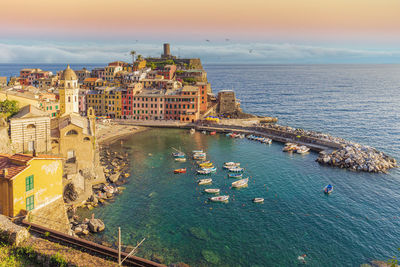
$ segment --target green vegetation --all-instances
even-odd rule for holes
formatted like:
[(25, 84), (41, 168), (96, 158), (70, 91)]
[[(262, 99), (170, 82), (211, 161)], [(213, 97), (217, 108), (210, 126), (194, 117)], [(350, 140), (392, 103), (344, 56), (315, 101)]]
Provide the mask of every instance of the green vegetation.
[(14, 100), (10, 100), (12, 101), (5, 99), (7, 100), (1, 101), (0, 102), (0, 115), (4, 117), (5, 118), (9, 118), (9, 117), (14, 115), (15, 114), (19, 111), (18, 102)]
[(57, 252), (57, 253), (51, 256), (50, 260), (50, 264), (51, 266), (60, 267), (64, 267), (68, 266), (68, 262)]
[(1, 243), (0, 244), (0, 267), (25, 266), (42, 266), (37, 260), (37, 254), (32, 247), (19, 247), (11, 246)]
[(192, 84), (196, 83), (196, 79), (191, 77), (187, 77), (189, 78), (183, 78), (183, 82), (187, 83), (188, 84)]
[(152, 68), (152, 69), (156, 69), (156, 68), (160, 69), (164, 68), (165, 65), (175, 65), (175, 64), (174, 60), (170, 59), (169, 60), (161, 61), (152, 62), (148, 62), (147, 61), (146, 66)]
[[(394, 267), (398, 266), (398, 260), (396, 256), (395, 255), (392, 259), (388, 260), (388, 263), (390, 267)], [(400, 248), (398, 248), (398, 251), (400, 251)]]

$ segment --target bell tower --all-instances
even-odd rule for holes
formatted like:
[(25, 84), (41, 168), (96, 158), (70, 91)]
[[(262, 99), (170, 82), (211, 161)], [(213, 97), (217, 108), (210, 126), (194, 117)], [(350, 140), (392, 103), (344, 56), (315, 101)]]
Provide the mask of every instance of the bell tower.
[(79, 90), (78, 79), (76, 73), (71, 69), (69, 65), (63, 72), (60, 81), (59, 95), (60, 97), (60, 116), (68, 114), (75, 113), (79, 114)]

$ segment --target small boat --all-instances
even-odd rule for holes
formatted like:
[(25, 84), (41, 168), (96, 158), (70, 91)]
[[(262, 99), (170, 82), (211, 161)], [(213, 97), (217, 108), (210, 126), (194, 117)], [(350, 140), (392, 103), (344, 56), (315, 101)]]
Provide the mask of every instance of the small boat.
[(198, 164), (200, 168), (201, 167), (205, 168), (208, 167), (213, 167), (213, 163), (209, 162), (207, 163), (202, 163)]
[(272, 144), (272, 140), (268, 138), (264, 138), (261, 142), (265, 144)]
[(205, 161), (198, 161), (196, 162), (198, 165), (206, 163), (211, 163), (211, 161), (209, 160)]
[(201, 170), (213, 172), (216, 172), (217, 168), (215, 167), (204, 167), (202, 168), (201, 169)]
[(198, 185), (202, 185), (211, 184), (212, 183), (212, 179), (210, 178), (206, 179), (201, 179), (198, 181)]
[(244, 178), (246, 179), (243, 179), (236, 181), (232, 183), (232, 187), (237, 188), (239, 188), (244, 187), (248, 185), (248, 178)]
[(243, 172), (244, 170), (244, 168), (236, 167), (231, 168), (227, 169), (231, 172)]
[(260, 203), (264, 202), (264, 198), (254, 198), (253, 201), (255, 203)]
[(212, 131), (211, 133), (210, 131), (210, 135), (216, 135), (216, 131)]
[(225, 162), (223, 166), (224, 169), (230, 169), (236, 167), (240, 167), (240, 163), (230, 162)]
[(242, 178), (243, 176), (243, 174), (241, 173), (232, 173), (228, 174), (228, 177), (233, 178)]
[(327, 184), (329, 185), (325, 186), (324, 191), (325, 194), (329, 194), (333, 192), (333, 186), (331, 184)]
[(199, 153), (203, 153), (203, 150), (193, 150), (192, 153), (195, 154)]
[(298, 145), (294, 144), (290, 144), (290, 142), (288, 146), (287, 144), (283, 149), (283, 152), (294, 152), (299, 148)]
[(181, 158), (185, 157), (185, 153), (181, 152), (176, 152), (172, 153), (173, 157), (177, 158)]
[(194, 134), (195, 133), (195, 129), (193, 128), (190, 129), (190, 134)]
[(205, 189), (204, 191), (207, 193), (214, 194), (218, 194), (220, 191), (220, 189)]
[(177, 157), (179, 158), (175, 158), (175, 161), (182, 162), (186, 162), (186, 158), (182, 157), (184, 158)]
[(203, 130), (202, 133), (203, 134), (207, 134), (207, 132)]
[(213, 172), (209, 170), (198, 169), (200, 170), (196, 170), (197, 174), (206, 175), (210, 174)]
[(234, 133), (227, 133), (226, 136), (228, 137), (232, 137), (230, 136)]
[(306, 146), (300, 146), (296, 151), (296, 153), (303, 154), (308, 153), (306, 152), (310, 152), (308, 151), (311, 149)]
[(186, 173), (186, 168), (183, 168), (179, 169), (175, 169), (174, 172), (175, 174)]
[(103, 191), (106, 193), (110, 193), (112, 194), (117, 192), (118, 190), (117, 188), (110, 185), (106, 185), (103, 187)]
[(210, 197), (209, 200), (213, 202), (227, 202), (229, 200), (229, 196), (228, 195), (224, 195), (222, 196)]

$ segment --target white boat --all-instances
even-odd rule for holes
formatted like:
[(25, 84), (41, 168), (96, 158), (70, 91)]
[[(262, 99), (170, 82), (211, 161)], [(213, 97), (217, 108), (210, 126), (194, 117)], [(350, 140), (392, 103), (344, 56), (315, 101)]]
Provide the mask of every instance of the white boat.
[(229, 195), (224, 195), (222, 196), (210, 197), (209, 200), (215, 202), (227, 202), (229, 199)]
[(308, 152), (309, 152), (310, 148), (309, 148), (306, 146), (300, 146), (296, 151), (296, 153), (300, 154), (304, 154)]
[(218, 194), (220, 191), (220, 189), (213, 189), (209, 188), (211, 189), (205, 189), (204, 191), (207, 193), (214, 194)]
[(202, 131), (202, 134), (207, 134), (207, 132), (206, 131)]
[(248, 178), (244, 178), (246, 179), (243, 179), (236, 181), (232, 183), (232, 187), (237, 188), (239, 188), (244, 187), (248, 185)]
[(206, 179), (201, 179), (198, 181), (198, 185), (202, 185), (211, 184), (212, 183), (212, 179), (210, 178)]
[(175, 161), (182, 162), (186, 162), (186, 158), (175, 158)]
[(264, 198), (254, 198), (253, 201), (255, 203), (260, 203), (264, 202)]
[(194, 134), (195, 133), (195, 129), (193, 128), (190, 129), (190, 134)]
[(199, 153), (203, 153), (203, 150), (193, 150), (192, 153), (195, 154)]
[(240, 163), (230, 162), (225, 162), (224, 164), (224, 168), (225, 166), (228, 167), (239, 167), (240, 165)]
[(232, 167), (234, 168), (229, 168), (227, 169), (231, 172), (243, 172), (244, 170), (244, 168), (236, 167)]

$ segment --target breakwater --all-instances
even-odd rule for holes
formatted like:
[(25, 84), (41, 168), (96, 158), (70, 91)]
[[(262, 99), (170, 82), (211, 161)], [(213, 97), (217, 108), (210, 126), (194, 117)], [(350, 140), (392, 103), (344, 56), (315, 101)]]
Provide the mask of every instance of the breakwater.
[(118, 122), (122, 124), (152, 127), (189, 129), (193, 128), (199, 131), (214, 131), (222, 133), (234, 132), (246, 134), (254, 134), (269, 138), (275, 141), (283, 143), (290, 142), (307, 146), (312, 150), (320, 153), (317, 162), (323, 165), (349, 169), (355, 171), (373, 172), (377, 173), (381, 172), (386, 174), (389, 169), (397, 167), (397, 160), (372, 147), (363, 145), (324, 133), (278, 125), (279, 124), (256, 124), (252, 126), (231, 125), (217, 124), (198, 124), (190, 123), (188, 124), (176, 122), (160, 121), (147, 121), (143, 122), (120, 120)]

